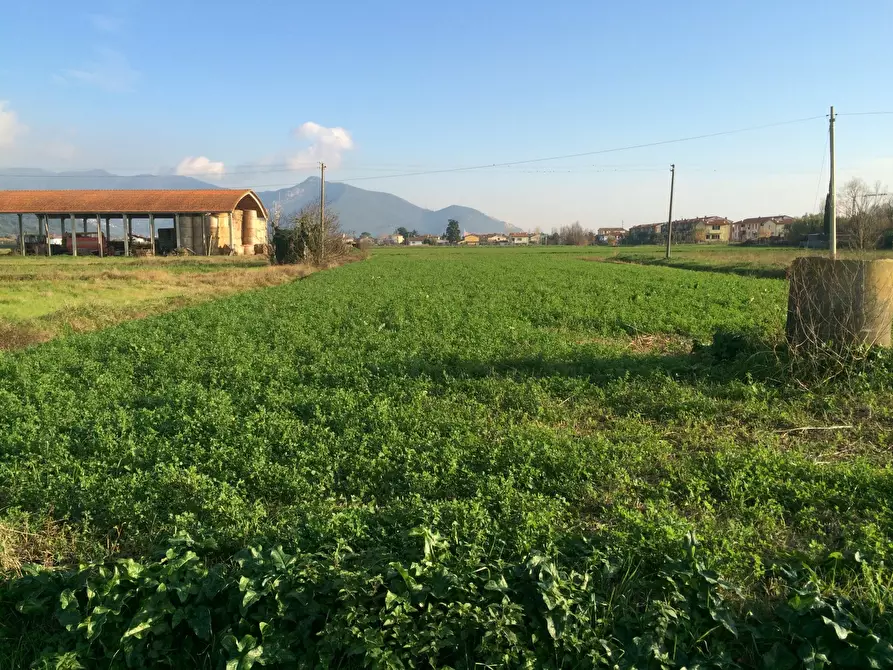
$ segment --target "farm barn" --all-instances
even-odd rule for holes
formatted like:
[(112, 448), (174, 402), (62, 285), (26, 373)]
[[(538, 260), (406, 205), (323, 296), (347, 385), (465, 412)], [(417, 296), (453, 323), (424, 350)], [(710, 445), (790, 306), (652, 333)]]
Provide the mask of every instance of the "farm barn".
[[(0, 191), (0, 214), (18, 215), (20, 252), (25, 253), (25, 215), (36, 216), (38, 225), (37, 234), (45, 239), (54, 237), (60, 230), (65, 248), (77, 256), (79, 243), (82, 253), (104, 253), (111, 238), (111, 220), (121, 219), (125, 232), (122, 252), (126, 255), (134, 255), (133, 220), (149, 219), (149, 253), (187, 249), (198, 255), (254, 255), (260, 247), (267, 244), (267, 212), (254, 191), (241, 189), (205, 189), (201, 190), (22, 190)], [(106, 244), (96, 243), (104, 236)]]

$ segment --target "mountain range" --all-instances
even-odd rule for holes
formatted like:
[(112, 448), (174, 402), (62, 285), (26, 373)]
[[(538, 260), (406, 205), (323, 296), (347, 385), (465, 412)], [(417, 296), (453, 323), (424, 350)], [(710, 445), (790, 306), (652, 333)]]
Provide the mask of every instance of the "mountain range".
[[(368, 232), (375, 236), (389, 234), (402, 227), (424, 234), (443, 234), (450, 218), (458, 220), (463, 231), (484, 233), (518, 229), (472, 208), (456, 205), (437, 210), (425, 209), (389, 193), (366, 190), (339, 182), (326, 182), (326, 206), (332, 208), (339, 214), (342, 230), (358, 234)], [(101, 170), (70, 172), (54, 172), (38, 169), (0, 169), (0, 190), (9, 189), (17, 190), (26, 189), (201, 189), (218, 187), (191, 177), (172, 175), (145, 175), (127, 176), (117, 175)], [(258, 191), (259, 196), (269, 209), (278, 202), (286, 219), (307, 204), (319, 199), (320, 183), (318, 177), (310, 177), (295, 186), (273, 191)], [(14, 216), (0, 215), (0, 236), (17, 235), (17, 224)]]
[[(424, 209), (392, 194), (362, 189), (344, 183), (326, 182), (326, 204), (339, 214), (342, 229), (358, 235), (365, 231), (377, 236), (393, 233), (397, 228), (404, 227), (422, 234), (443, 234), (450, 219), (458, 220), (462, 229), (481, 233), (505, 231), (507, 224), (472, 208), (456, 205), (437, 210)], [(284, 218), (296, 212), (304, 206), (318, 200), (320, 191), (320, 181), (318, 177), (311, 177), (296, 186), (274, 191), (258, 192), (259, 196), (268, 208), (279, 202)], [(511, 231), (518, 229), (508, 226)]]

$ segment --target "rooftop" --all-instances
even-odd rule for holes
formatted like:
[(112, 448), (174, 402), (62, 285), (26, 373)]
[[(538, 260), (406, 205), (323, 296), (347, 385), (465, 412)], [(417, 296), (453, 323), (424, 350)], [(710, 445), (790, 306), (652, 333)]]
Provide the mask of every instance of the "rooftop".
[(157, 214), (230, 212), (236, 209), (255, 210), (261, 217), (266, 217), (266, 210), (254, 191), (243, 189), (158, 190), (109, 190), (16, 190), (0, 191), (0, 213), (13, 214), (23, 213), (38, 214)]

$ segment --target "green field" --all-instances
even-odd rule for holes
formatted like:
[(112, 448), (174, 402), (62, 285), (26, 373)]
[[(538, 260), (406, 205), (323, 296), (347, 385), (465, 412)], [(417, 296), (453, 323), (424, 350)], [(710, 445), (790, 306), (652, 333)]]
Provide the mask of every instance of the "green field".
[(893, 485), (890, 447), (893, 430), (893, 362), (878, 354), (868, 372), (828, 382), (797, 378), (780, 350), (788, 285), (781, 279), (592, 260), (614, 252), (572, 248), (494, 249), (378, 249), (370, 259), (289, 283), (0, 355), (0, 555), (9, 576), (0, 599), (0, 666), (19, 667), (43, 657), (49, 667), (252, 667), (476, 667), (889, 667), (893, 661), (889, 562), (893, 559)]
[(278, 284), (310, 272), (306, 266), (271, 266), (265, 257), (223, 257), (111, 258), (56, 256), (51, 258), (30, 256), (7, 255), (0, 260), (0, 349), (16, 349), (43, 342), (64, 334), (96, 330), (124, 321), (155, 314), (253, 288)]

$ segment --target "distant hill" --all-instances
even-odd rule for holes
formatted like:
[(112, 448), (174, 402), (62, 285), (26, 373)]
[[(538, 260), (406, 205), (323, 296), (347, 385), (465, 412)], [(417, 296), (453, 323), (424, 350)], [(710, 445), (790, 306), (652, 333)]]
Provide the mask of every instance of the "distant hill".
[(40, 169), (10, 168), (0, 170), (0, 190), (42, 190), (65, 189), (169, 189), (173, 190), (218, 188), (218, 187), (191, 177), (172, 175), (147, 175), (125, 176), (115, 175), (103, 170), (74, 171), (70, 172), (53, 172)]
[[(450, 218), (458, 220), (463, 231), (482, 233), (518, 229), (469, 207), (454, 205), (435, 211), (422, 208), (392, 194), (367, 190), (336, 182), (327, 182), (326, 187), (327, 204), (338, 212), (343, 230), (356, 233), (369, 232), (376, 236), (388, 234), (401, 227), (417, 231), (421, 234), (443, 234)], [(191, 189), (218, 188), (213, 185), (191, 177), (172, 175), (152, 175), (120, 176), (101, 170), (70, 172), (54, 172), (38, 169), (0, 169), (0, 190), (101, 189)], [(319, 177), (311, 177), (294, 187), (257, 193), (268, 208), (280, 201), (285, 216), (293, 214), (306, 204), (315, 200), (319, 193)], [(0, 237), (17, 235), (17, 221), (14, 216), (0, 215)]]
[[(506, 224), (475, 209), (454, 205), (435, 211), (422, 208), (392, 194), (367, 190), (336, 182), (326, 182), (326, 204), (338, 212), (343, 230), (356, 233), (369, 232), (375, 236), (392, 233), (399, 227), (416, 230), (421, 234), (444, 234), (449, 218), (459, 220), (461, 229), (471, 232), (503, 232), (506, 228)], [(285, 216), (295, 213), (305, 205), (317, 199), (319, 194), (319, 178), (311, 177), (296, 186), (275, 191), (259, 192), (259, 196), (268, 208), (279, 202)], [(509, 226), (510, 231), (519, 229)]]

